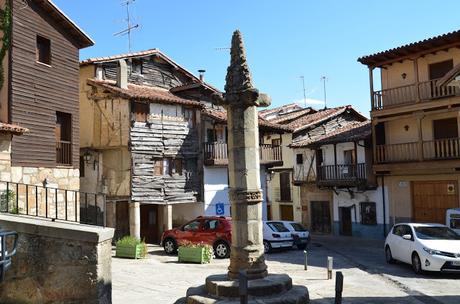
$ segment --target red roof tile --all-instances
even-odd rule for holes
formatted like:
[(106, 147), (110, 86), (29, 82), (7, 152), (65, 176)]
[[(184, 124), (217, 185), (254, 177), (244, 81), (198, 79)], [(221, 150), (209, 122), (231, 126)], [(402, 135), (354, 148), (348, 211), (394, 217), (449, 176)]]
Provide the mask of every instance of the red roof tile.
[[(225, 110), (220, 110), (208, 108), (204, 108), (206, 109), (202, 109), (202, 113), (206, 116), (207, 116), (222, 123), (227, 123), (227, 114)], [(272, 123), (266, 120), (259, 116), (258, 123), (259, 123), (259, 127), (266, 129), (274, 130), (276, 131), (291, 132), (291, 129), (283, 125)]]
[(368, 119), (352, 108), (351, 104), (346, 106), (343, 106), (334, 108), (330, 108), (318, 111), (318, 112), (301, 117), (286, 125), (290, 128), (296, 132), (303, 130), (316, 125), (324, 121), (337, 116), (347, 111), (352, 111), (362, 120), (366, 120)]
[(317, 146), (329, 144), (345, 142), (349, 142), (366, 139), (371, 136), (371, 124), (370, 119), (362, 122), (357, 122), (357, 121), (349, 123), (342, 127), (334, 130), (326, 134), (321, 135), (317, 137), (303, 140), (291, 144), (291, 147), (296, 148), (311, 146)]
[(24, 133), (29, 132), (29, 129), (19, 126), (20, 125), (11, 124), (0, 122), (0, 132), (5, 133), (11, 133), (16, 135), (20, 135)]
[(269, 121), (274, 123), (283, 124), (288, 124), (292, 121), (299, 118), (299, 117), (317, 112), (317, 111), (313, 109), (310, 107), (307, 108), (290, 112), (286, 114), (279, 115), (277, 118), (271, 119)]
[(123, 98), (136, 100), (141, 101), (156, 102), (172, 104), (179, 104), (197, 107), (201, 107), (201, 103), (197, 101), (186, 99), (180, 97), (175, 95), (169, 91), (165, 89), (155, 87), (135, 85), (133, 84), (128, 84), (128, 88), (124, 89), (116, 86), (114, 81), (88, 79), (87, 81), (88, 85), (100, 87), (114, 94)]

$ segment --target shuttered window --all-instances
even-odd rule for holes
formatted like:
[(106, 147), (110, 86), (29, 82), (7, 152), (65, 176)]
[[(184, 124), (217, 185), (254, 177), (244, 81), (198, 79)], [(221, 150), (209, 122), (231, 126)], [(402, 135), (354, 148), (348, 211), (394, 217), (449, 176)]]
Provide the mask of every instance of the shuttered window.
[(132, 111), (133, 117), (136, 122), (146, 122), (148, 117), (149, 111), (149, 104), (145, 103), (133, 102), (132, 108), (133, 110)]
[(36, 60), (41, 63), (48, 64), (46, 65), (51, 65), (51, 44), (50, 40), (41, 36), (37, 36), (36, 41)]

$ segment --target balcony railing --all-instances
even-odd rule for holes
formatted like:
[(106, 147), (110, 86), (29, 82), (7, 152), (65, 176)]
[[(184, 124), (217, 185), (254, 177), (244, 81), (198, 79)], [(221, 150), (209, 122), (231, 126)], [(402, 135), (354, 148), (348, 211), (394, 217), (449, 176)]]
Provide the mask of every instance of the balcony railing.
[[(223, 142), (216, 142), (212, 143), (204, 143), (204, 157), (205, 161), (212, 161), (217, 163), (221, 162), (223, 163), (228, 162), (228, 150), (227, 143)], [(261, 144), (259, 149), (260, 159), (261, 162), (273, 162), (282, 161), (281, 146), (274, 146), (267, 144)]]
[(360, 182), (366, 180), (366, 163), (359, 163), (357, 164), (349, 164), (329, 165), (325, 165), (317, 167), (317, 184), (326, 183), (335, 183), (339, 184), (343, 182)]
[(420, 82), (417, 84), (408, 85), (394, 88), (391, 88), (379, 91), (375, 91), (373, 95), (373, 106), (374, 110), (379, 110), (397, 106), (415, 103), (419, 101), (427, 101), (435, 99), (449, 97), (459, 95), (460, 91), (457, 87), (437, 86), (438, 79), (434, 79), (426, 82)]
[(0, 181), (0, 213), (6, 213), (18, 215), (30, 216), (62, 221), (73, 222), (84, 224), (100, 226), (105, 226), (106, 222), (105, 216), (106, 204), (105, 194), (99, 193), (88, 193), (75, 190), (62, 189), (19, 183)]
[(69, 141), (62, 141), (62, 140), (56, 142), (56, 163), (59, 165), (72, 165), (72, 143)]
[(383, 163), (408, 162), (423, 160), (433, 160), (456, 159), (460, 158), (460, 138), (449, 138), (447, 139), (442, 139), (427, 141), (423, 141), (420, 146), (420, 142), (403, 143), (399, 144), (379, 145), (376, 146), (376, 163)]
[(273, 201), (280, 202), (292, 202), (292, 187), (287, 187), (283, 188), (273, 188), (272, 193), (273, 197), (271, 198), (269, 198)]

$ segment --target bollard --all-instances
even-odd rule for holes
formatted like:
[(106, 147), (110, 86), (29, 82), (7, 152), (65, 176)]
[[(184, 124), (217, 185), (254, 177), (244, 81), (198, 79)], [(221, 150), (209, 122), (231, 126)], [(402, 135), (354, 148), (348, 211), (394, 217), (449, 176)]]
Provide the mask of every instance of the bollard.
[(333, 257), (327, 257), (327, 278), (328, 280), (332, 279), (333, 262)]
[(307, 270), (308, 260), (307, 252), (308, 251), (304, 250), (304, 268), (305, 272)]
[(240, 303), (243, 304), (248, 304), (248, 282), (246, 272), (243, 270), (239, 272), (239, 287)]
[(342, 300), (343, 284), (343, 276), (342, 272), (337, 272), (336, 274), (335, 297), (335, 304), (342, 304)]

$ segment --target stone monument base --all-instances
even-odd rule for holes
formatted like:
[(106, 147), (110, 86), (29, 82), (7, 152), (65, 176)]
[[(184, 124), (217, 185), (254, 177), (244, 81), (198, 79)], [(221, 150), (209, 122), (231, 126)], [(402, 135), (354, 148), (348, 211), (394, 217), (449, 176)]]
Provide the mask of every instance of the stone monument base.
[[(310, 304), (308, 290), (305, 286), (293, 286), (291, 278), (285, 274), (271, 274), (262, 279), (257, 279), (248, 281), (248, 303), (261, 304)], [(240, 304), (239, 293), (239, 280), (230, 280), (227, 275), (213, 275), (207, 277), (205, 285), (198, 287), (188, 289), (186, 301), (187, 304)]]

